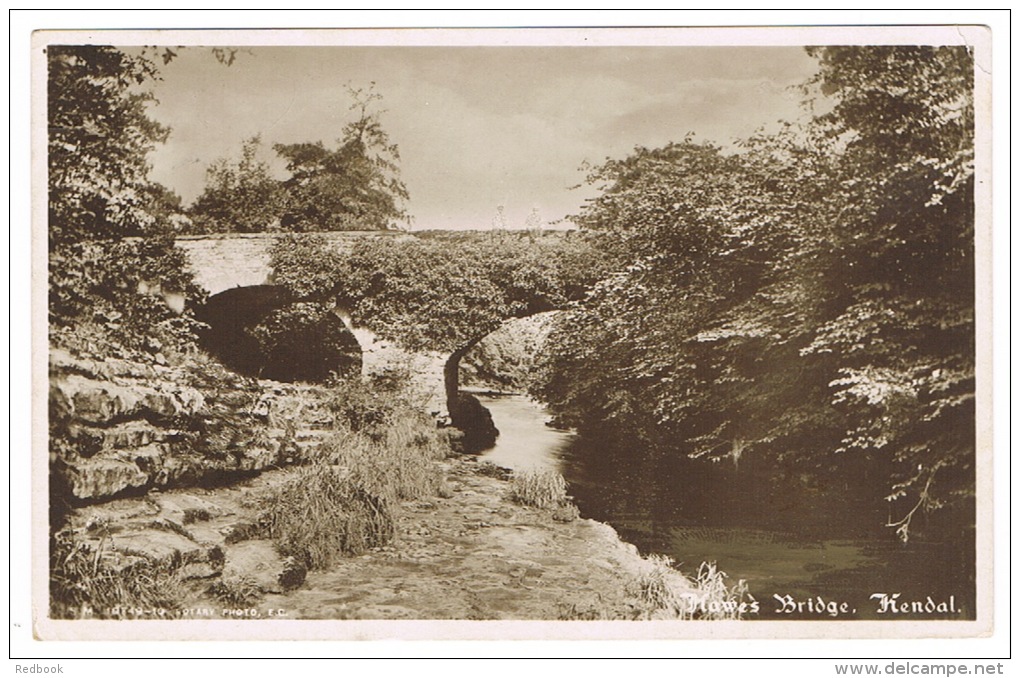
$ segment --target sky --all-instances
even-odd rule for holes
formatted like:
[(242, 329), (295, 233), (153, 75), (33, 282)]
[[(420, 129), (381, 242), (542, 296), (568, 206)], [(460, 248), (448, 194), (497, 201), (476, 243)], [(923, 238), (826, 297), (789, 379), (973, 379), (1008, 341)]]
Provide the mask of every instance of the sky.
[(153, 117), (173, 128), (169, 142), (151, 154), (152, 178), (177, 191), (188, 205), (203, 191), (206, 167), (219, 158), (238, 159), (243, 139), (261, 134), (265, 159), (282, 179), (287, 173), (271, 148), (273, 144), (322, 141), (332, 147), (353, 115), (345, 85), (374, 88), (382, 96), (380, 122), (399, 149), (401, 176), (411, 196), (407, 206), (415, 229), (490, 228), (500, 205), (510, 228), (521, 227), (533, 210), (547, 224), (576, 213), (593, 189), (583, 187), (582, 165), (626, 156), (637, 146), (657, 147), (689, 134), (727, 146), (764, 126), (801, 115), (799, 94), (792, 88), (812, 75), (816, 63), (799, 47), (555, 47), (346, 46), (342, 47), (253, 47), (239, 53), (231, 67), (220, 64), (205, 47), (189, 47), (161, 70), (163, 79), (156, 84)]

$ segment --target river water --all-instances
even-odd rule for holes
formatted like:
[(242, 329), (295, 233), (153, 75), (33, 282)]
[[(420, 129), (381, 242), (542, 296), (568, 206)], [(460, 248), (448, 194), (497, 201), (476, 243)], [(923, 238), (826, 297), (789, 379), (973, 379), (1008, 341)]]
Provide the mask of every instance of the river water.
[(524, 396), (478, 396), (491, 413), (500, 434), (495, 446), (481, 455), (485, 460), (514, 469), (549, 468), (562, 472), (582, 516), (611, 524), (624, 539), (636, 545), (641, 552), (668, 555), (690, 576), (703, 561), (713, 562), (733, 580), (744, 579), (760, 607), (759, 619), (910, 619), (972, 619), (975, 615), (972, 534), (950, 543), (920, 542), (900, 543), (884, 524), (886, 517), (864, 502), (819, 508), (801, 484), (796, 492), (760, 486), (753, 475), (727, 464), (691, 464), (678, 455), (655, 458), (639, 451), (551, 428), (544, 408)]

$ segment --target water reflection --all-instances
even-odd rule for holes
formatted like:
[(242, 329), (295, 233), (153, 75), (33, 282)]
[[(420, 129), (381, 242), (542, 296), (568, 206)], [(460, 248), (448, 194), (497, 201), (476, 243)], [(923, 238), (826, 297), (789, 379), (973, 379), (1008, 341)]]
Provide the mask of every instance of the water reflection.
[(783, 610), (779, 599), (849, 601), (848, 610), (839, 619), (888, 619), (891, 613), (879, 614), (875, 593), (900, 593), (900, 600), (952, 601), (955, 611), (908, 618), (974, 618), (973, 533), (965, 533), (954, 543), (898, 542), (884, 525), (886, 517), (869, 498), (846, 500), (840, 488), (798, 486), (798, 492), (763, 482), (752, 471), (723, 464), (691, 463), (680, 455), (655, 455), (602, 441), (585, 440), (570, 432), (548, 428), (546, 414), (539, 405), (521, 396), (481, 397), (501, 432), (495, 447), (482, 454), (485, 459), (511, 468), (548, 467), (563, 473), (582, 515), (608, 523), (643, 552), (668, 554), (690, 573), (703, 561), (713, 561), (733, 579), (746, 579), (753, 595), (762, 602), (760, 618), (809, 619), (829, 618), (828, 612)]

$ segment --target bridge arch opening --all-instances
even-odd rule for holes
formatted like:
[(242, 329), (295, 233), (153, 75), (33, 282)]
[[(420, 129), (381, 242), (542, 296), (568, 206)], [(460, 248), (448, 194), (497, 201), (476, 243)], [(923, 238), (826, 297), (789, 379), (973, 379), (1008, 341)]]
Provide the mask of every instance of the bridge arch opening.
[(334, 375), (342, 377), (356, 376), (361, 373), (362, 353), (357, 340), (334, 309), (324, 304), (300, 300), (284, 287), (275, 285), (256, 285), (229, 289), (212, 296), (195, 314), (207, 327), (199, 337), (201, 345), (230, 369), (249, 376), (286, 382), (322, 382)]
[(500, 394), (527, 394), (534, 372), (537, 355), (552, 328), (553, 322), (559, 311), (548, 311), (506, 321), (495, 330), (476, 343), (461, 359), (459, 365), (459, 385), (462, 390), (490, 392)]
[(555, 317), (560, 311), (552, 310), (507, 320), (496, 329), (469, 342), (448, 357), (444, 370), (445, 389), (451, 424), (465, 433), (462, 445), (465, 452), (476, 453), (492, 447), (499, 433), (490, 413), (475, 396), (474, 392), (527, 393), (535, 358), (550, 330)]

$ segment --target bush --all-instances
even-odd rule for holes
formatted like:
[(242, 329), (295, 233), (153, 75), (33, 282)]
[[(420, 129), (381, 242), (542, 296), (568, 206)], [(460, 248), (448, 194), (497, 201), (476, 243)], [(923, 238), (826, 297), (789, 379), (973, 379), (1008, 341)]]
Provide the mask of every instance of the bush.
[(334, 394), (327, 406), (334, 416), (336, 427), (340, 430), (347, 430), (355, 432), (383, 429), (394, 417), (394, 412), (398, 405), (398, 399), (391, 394), (384, 394), (363, 380), (353, 380), (346, 382), (335, 383)]
[(529, 469), (521, 472), (515, 472), (512, 477), (511, 494), (513, 500), (521, 504), (541, 508), (558, 508), (569, 503), (569, 499), (566, 492), (567, 488), (566, 482), (562, 475), (555, 471), (548, 470)]
[(191, 351), (194, 346), (199, 325), (187, 305), (203, 301), (205, 294), (194, 282), (188, 270), (186, 255), (170, 238), (152, 238), (109, 243), (87, 242), (61, 246), (50, 254), (49, 314), (52, 344), (69, 348), (78, 353), (106, 357), (119, 354), (129, 357)]
[(339, 430), (346, 430), (376, 435), (382, 430), (402, 421), (413, 421), (423, 429), (435, 429), (434, 421), (424, 415), (422, 411), (420, 394), (416, 393), (408, 370), (397, 367), (363, 378), (333, 380), (326, 385), (329, 395), (326, 407), (333, 415), (335, 427)]
[(339, 554), (358, 554), (391, 541), (394, 533), (394, 521), (387, 502), (354, 482), (338, 469), (330, 466), (311, 466), (300, 470), (293, 479), (261, 498), (260, 503), (263, 508), (259, 518), (260, 532), (274, 540), (281, 554), (293, 557), (311, 569), (327, 569)]

